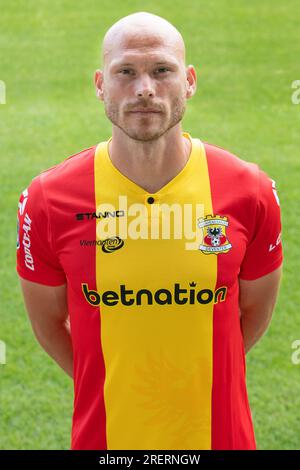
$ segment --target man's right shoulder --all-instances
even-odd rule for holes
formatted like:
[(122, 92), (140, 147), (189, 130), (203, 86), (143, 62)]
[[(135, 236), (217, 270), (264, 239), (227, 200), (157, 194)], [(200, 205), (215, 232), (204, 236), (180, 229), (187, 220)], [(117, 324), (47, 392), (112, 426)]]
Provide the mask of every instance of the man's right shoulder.
[(43, 170), (32, 179), (28, 186), (28, 188), (41, 185), (47, 192), (52, 190), (55, 191), (58, 189), (65, 189), (66, 191), (72, 187), (76, 186), (77, 188), (84, 183), (85, 178), (88, 176), (92, 179), (94, 172), (94, 158), (96, 149), (98, 144), (97, 144), (67, 157), (62, 161), (49, 168)]
[(57, 178), (64, 178), (67, 176), (71, 176), (79, 171), (84, 171), (87, 167), (92, 165), (97, 145), (93, 146), (83, 150), (67, 157), (62, 161), (58, 163), (53, 166), (41, 171), (38, 176), (43, 175), (43, 179), (50, 177)]

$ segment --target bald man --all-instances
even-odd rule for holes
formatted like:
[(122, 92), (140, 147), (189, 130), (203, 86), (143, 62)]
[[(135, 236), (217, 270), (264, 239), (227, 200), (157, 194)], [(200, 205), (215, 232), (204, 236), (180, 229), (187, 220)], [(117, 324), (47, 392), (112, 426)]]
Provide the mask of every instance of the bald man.
[(269, 325), (278, 294), (283, 260), (279, 201), (274, 181), (256, 164), (245, 161), (223, 149), (191, 136), (180, 127), (187, 101), (196, 92), (196, 73), (193, 65), (185, 66), (185, 48), (181, 34), (165, 19), (146, 12), (138, 12), (122, 18), (106, 32), (103, 42), (103, 69), (96, 70), (94, 79), (98, 98), (103, 101), (106, 115), (112, 124), (112, 135), (107, 139), (65, 160), (35, 177), (20, 196), (18, 214), (17, 268), (29, 317), (35, 334), (42, 347), (74, 381), (75, 393), (71, 449), (255, 449), (256, 445), (246, 387), (245, 355), (262, 336)]

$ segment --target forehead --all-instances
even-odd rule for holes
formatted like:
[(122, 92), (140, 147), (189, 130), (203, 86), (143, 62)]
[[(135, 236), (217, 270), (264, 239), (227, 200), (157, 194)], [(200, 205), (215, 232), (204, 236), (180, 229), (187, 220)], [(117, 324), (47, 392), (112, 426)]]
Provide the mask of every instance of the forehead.
[(140, 63), (167, 63), (175, 65), (178, 65), (178, 60), (173, 55), (169, 54), (164, 51), (148, 51), (132, 50), (128, 50), (125, 52), (114, 55), (114, 58), (110, 62), (110, 66), (112, 68), (121, 64), (125, 65), (136, 65)]
[(178, 56), (180, 52), (177, 44), (160, 35), (142, 34), (137, 34), (127, 37), (123, 37), (120, 41), (116, 41), (108, 53), (110, 66), (113, 67), (119, 63), (136, 64), (146, 62), (168, 62), (175, 65), (179, 65), (179, 60)]

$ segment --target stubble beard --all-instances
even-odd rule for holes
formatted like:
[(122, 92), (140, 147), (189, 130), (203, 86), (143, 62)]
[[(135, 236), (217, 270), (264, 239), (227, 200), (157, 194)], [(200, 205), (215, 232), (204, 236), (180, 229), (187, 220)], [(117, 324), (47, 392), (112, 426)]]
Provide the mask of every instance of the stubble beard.
[[(136, 119), (147, 119), (152, 121), (150, 124), (141, 123), (135, 127), (127, 121), (133, 118), (127, 113), (124, 114), (126, 120), (120, 119), (119, 105), (108, 100), (104, 101), (106, 117), (129, 137), (135, 140), (144, 142), (157, 140), (159, 138), (180, 122), (185, 114), (186, 106), (185, 97), (177, 96), (172, 103), (170, 120), (167, 121), (163, 119), (165, 113), (161, 114), (158, 116), (151, 115), (150, 117), (139, 117)], [(158, 121), (155, 125), (151, 123), (154, 120)]]

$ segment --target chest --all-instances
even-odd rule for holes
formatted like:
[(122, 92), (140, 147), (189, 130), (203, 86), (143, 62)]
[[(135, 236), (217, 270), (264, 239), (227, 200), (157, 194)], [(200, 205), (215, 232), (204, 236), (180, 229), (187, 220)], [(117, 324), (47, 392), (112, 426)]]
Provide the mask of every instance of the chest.
[(175, 197), (164, 198), (157, 194), (152, 203), (147, 203), (147, 197), (136, 198), (125, 195), (115, 197), (109, 192), (102, 195), (101, 203), (94, 207), (90, 207), (82, 202), (79, 209), (77, 204), (57, 214), (56, 246), (61, 263), (71, 284), (77, 286), (84, 281), (94, 286), (97, 278), (104, 290), (116, 289), (122, 284), (134, 289), (151, 289), (170, 288), (179, 282), (182, 288), (188, 288), (190, 283), (195, 284), (201, 289), (225, 286), (229, 289), (236, 281), (247, 243), (247, 229), (239, 215), (238, 201), (233, 200), (229, 202), (215, 201), (198, 191), (190, 189), (179, 202)]

